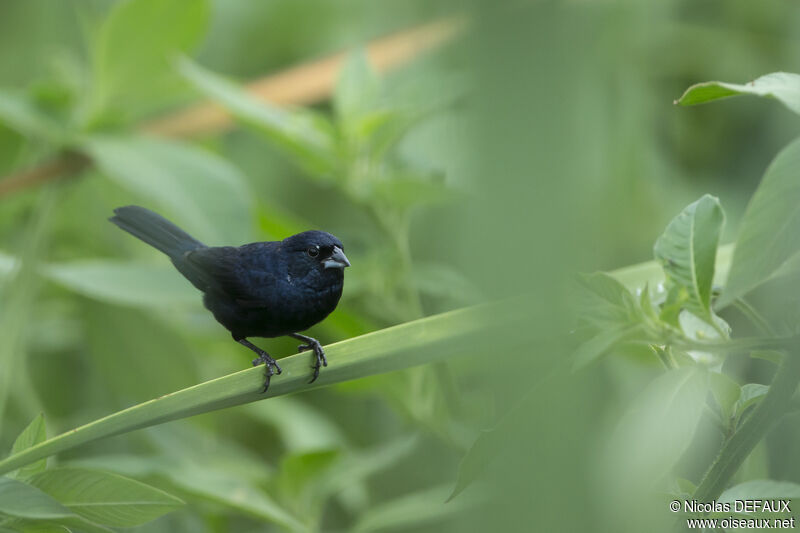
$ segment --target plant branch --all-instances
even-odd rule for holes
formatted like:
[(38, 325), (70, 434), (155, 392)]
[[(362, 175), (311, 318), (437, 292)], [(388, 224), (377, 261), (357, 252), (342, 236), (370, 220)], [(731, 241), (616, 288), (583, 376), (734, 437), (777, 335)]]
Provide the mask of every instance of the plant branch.
[(695, 491), (692, 497), (702, 502), (709, 502), (719, 497), (743, 462), (753, 449), (764, 437), (773, 424), (786, 412), (790, 409), (792, 396), (800, 380), (800, 354), (796, 353), (797, 343), (794, 350), (783, 358), (767, 394), (741, 426), (724, 444), (721, 450)]
[[(303, 64), (254, 81), (246, 85), (246, 90), (257, 98), (280, 105), (308, 105), (324, 100), (332, 93), (338, 73), (346, 58), (346, 51), (315, 61)], [(457, 17), (445, 19), (404, 30), (370, 42), (366, 47), (366, 52), (374, 68), (381, 72), (391, 71), (407, 63), (424, 52), (441, 45), (455, 36), (465, 25), (465, 19)], [(150, 134), (182, 138), (224, 131), (232, 127), (234, 122), (230, 114), (214, 103), (202, 103), (155, 120), (147, 121), (139, 127), (140, 131)], [(0, 179), (0, 198), (14, 192), (78, 173), (91, 165), (88, 159), (70, 154), (60, 155), (37, 167), (12, 174)]]
[(264, 370), (262, 366), (241, 371), (184, 389), (128, 408), (59, 435), (0, 461), (0, 475), (11, 471), (45, 457), (103, 438), (211, 411), (351, 380), (433, 362), (462, 353), (475, 353), (476, 346), (488, 348), (497, 336), (488, 334), (493, 327), (507, 326), (519, 321), (520, 314), (511, 312), (509, 301), (460, 309), (428, 317), (381, 330), (327, 346), (326, 351), (330, 364), (313, 385), (308, 385), (311, 358), (308, 352), (281, 359), (282, 374), (272, 377), (268, 391), (262, 394)]

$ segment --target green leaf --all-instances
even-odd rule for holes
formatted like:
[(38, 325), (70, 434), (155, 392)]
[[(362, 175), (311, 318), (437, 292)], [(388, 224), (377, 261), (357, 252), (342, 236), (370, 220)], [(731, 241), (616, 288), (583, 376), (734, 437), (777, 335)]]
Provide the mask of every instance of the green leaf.
[(50, 496), (37, 488), (22, 482), (5, 477), (0, 477), (0, 512), (14, 517), (38, 519), (54, 519), (72, 516), (72, 512)]
[(255, 98), (230, 81), (201, 67), (186, 58), (179, 61), (179, 70), (195, 87), (208, 97), (218, 102), (237, 118), (263, 134), (299, 166), (314, 176), (325, 178), (330, 176), (336, 167), (337, 155), (333, 127), (323, 115), (302, 109), (281, 109)]
[(706, 374), (696, 367), (682, 367), (667, 372), (652, 381), (632, 403), (631, 408), (624, 416), (612, 439), (613, 459), (610, 463), (622, 476), (648, 483), (660, 478), (669, 471), (690, 445), (704, 408), (708, 381)]
[(581, 274), (578, 278), (584, 290), (580, 294), (582, 302), (580, 306), (582, 318), (602, 329), (608, 326), (617, 326), (630, 323), (633, 297), (629, 290), (615, 278), (603, 272), (598, 272), (590, 274)]
[(422, 525), (443, 520), (448, 517), (460, 513), (480, 502), (477, 498), (461, 498), (455, 501), (444, 503), (448, 493), (448, 487), (441, 486), (418, 491), (396, 499), (374, 505), (362, 515), (351, 530), (359, 533), (389, 529), (395, 529), (410, 530)]
[(255, 484), (215, 465), (212, 460), (211, 464), (177, 464), (165, 465), (161, 472), (177, 487), (196, 497), (225, 506), (255, 518), (277, 524), (290, 531), (308, 531), (302, 523)]
[(759, 402), (769, 392), (769, 386), (761, 384), (751, 383), (741, 386), (741, 393), (734, 407), (734, 414), (738, 422), (749, 407)]
[(711, 391), (726, 423), (730, 420), (735, 410), (736, 405), (741, 396), (742, 390), (738, 384), (726, 375), (719, 372), (712, 372), (709, 373)]
[(94, 95), (93, 107), (96, 113), (114, 106), (120, 106), (119, 110), (129, 112), (165, 95), (175, 94), (180, 87), (180, 79), (171, 67), (171, 62), (177, 54), (190, 50), (203, 37), (209, 16), (209, 8), (207, 0), (129, 0), (116, 3), (101, 27), (94, 54)]
[(800, 137), (781, 151), (770, 164), (758, 188), (749, 203), (741, 223), (727, 283), (718, 302), (718, 309), (729, 304), (774, 276), (800, 249), (800, 182), (797, 178), (797, 170), (800, 166)]
[(45, 265), (40, 271), (51, 280), (80, 294), (102, 301), (117, 304), (146, 307), (162, 308), (166, 306), (197, 306), (201, 300), (200, 295), (196, 289), (178, 273), (165, 258), (164, 265), (156, 265), (97, 259)]
[(462, 273), (447, 265), (443, 264), (415, 262), (411, 275), (411, 282), (421, 293), (431, 296), (446, 298), (460, 304), (467, 304), (479, 301), (480, 293), (476, 285), (466, 278)]
[(608, 327), (595, 336), (580, 345), (573, 354), (573, 370), (578, 370), (588, 365), (624, 341), (629, 340), (637, 336), (641, 331), (641, 326), (622, 324), (614, 327)]
[(763, 500), (774, 499), (791, 499), (800, 498), (800, 484), (785, 481), (767, 480), (752, 480), (734, 486), (724, 491), (717, 501), (723, 502), (732, 502), (736, 500), (748, 500), (759, 499)]
[[(32, 420), (32, 421), (20, 434), (15, 441), (12, 447), (11, 454), (18, 453), (35, 445), (46, 440), (46, 431), (44, 419), (44, 415), (41, 413)], [(36, 473), (45, 470), (47, 462), (46, 458), (24, 467), (13, 473), (8, 476), (19, 479), (25, 479)]]
[(38, 139), (43, 139), (58, 143), (62, 142), (64, 134), (63, 127), (35, 105), (26, 95), (6, 90), (0, 90), (0, 122), (20, 133)]
[(73, 468), (58, 468), (42, 472), (31, 478), (30, 483), (39, 489), (62, 503), (73, 512), (86, 519), (99, 524), (115, 527), (132, 527), (152, 520), (183, 505), (181, 500), (149, 485), (113, 473)]
[(494, 336), (487, 334), (497, 328), (506, 331), (516, 330), (521, 324), (523, 314), (519, 312), (514, 300), (456, 310), (399, 325), (326, 346), (325, 350), (331, 363), (312, 385), (308, 385), (310, 354), (306, 352), (281, 359), (282, 374), (272, 378), (268, 391), (263, 393), (263, 368), (250, 368), (172, 393), (118, 412), (47, 440), (35, 446), (0, 461), (0, 475), (48, 456), (106, 437), (202, 413), (300, 391), (307, 391), (337, 383), (442, 360), (448, 357), (491, 349)]
[(696, 84), (688, 88), (684, 93), (675, 103), (686, 106), (699, 104), (739, 95), (753, 95), (777, 99), (788, 108), (796, 113), (800, 114), (800, 75), (792, 73), (774, 72), (760, 77), (746, 84), (736, 84), (714, 81)]
[(722, 333), (711, 307), (711, 294), (717, 249), (724, 220), (724, 214), (717, 198), (705, 195), (688, 206), (670, 222), (664, 232), (657, 240), (654, 247), (654, 256), (662, 264), (666, 277), (668, 289), (679, 288), (679, 297), (682, 301), (685, 293), (685, 308)]
[(276, 481), (279, 488), (289, 501), (297, 501), (302, 499), (303, 493), (313, 491), (316, 480), (323, 476), (340, 458), (340, 450), (317, 450), (313, 451), (287, 454), (283, 456), (279, 475)]
[(338, 118), (346, 124), (352, 124), (356, 119), (372, 110), (376, 107), (380, 91), (380, 83), (369, 63), (368, 57), (362, 48), (349, 55), (340, 73), (333, 97), (333, 106)]
[(325, 416), (314, 407), (297, 398), (276, 398), (271, 401), (272, 405), (270, 409), (264, 409), (258, 405), (249, 406), (248, 413), (255, 418), (275, 427), (287, 450), (294, 452), (339, 448), (345, 447), (345, 438), (338, 426), (329, 418)]
[(243, 178), (237, 169), (226, 160), (205, 150), (184, 143), (140, 136), (91, 136), (83, 140), (83, 145), (105, 175), (127, 189), (167, 209), (168, 218), (174, 215), (187, 231), (196, 233), (198, 240), (214, 245), (250, 242), (252, 233), (251, 196)]

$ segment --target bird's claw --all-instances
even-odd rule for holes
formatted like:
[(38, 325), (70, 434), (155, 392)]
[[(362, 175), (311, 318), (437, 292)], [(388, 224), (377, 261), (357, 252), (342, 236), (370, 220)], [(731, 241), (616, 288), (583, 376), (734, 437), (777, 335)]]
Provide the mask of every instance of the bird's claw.
[(327, 360), (323, 349), (320, 343), (314, 339), (310, 339), (309, 344), (303, 344), (298, 346), (298, 352), (302, 352), (306, 350), (313, 350), (316, 359), (315, 364), (310, 367), (314, 370), (312, 378), (309, 382), (309, 384), (314, 382), (319, 376), (321, 366), (327, 367)]
[(265, 364), (265, 384), (262, 393), (265, 393), (268, 389), (270, 383), (270, 379), (273, 375), (282, 373), (282, 370), (276, 360), (264, 352), (259, 355), (260, 356), (252, 361), (253, 367), (263, 363)]

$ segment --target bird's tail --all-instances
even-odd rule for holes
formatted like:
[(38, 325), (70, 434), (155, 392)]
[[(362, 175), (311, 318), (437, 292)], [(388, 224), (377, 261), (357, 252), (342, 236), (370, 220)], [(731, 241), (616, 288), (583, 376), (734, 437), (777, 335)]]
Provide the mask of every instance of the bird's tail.
[(114, 224), (169, 256), (174, 261), (179, 260), (185, 252), (205, 247), (203, 243), (195, 239), (171, 222), (154, 212), (139, 206), (132, 205), (118, 208), (114, 210), (115, 215), (108, 219)]

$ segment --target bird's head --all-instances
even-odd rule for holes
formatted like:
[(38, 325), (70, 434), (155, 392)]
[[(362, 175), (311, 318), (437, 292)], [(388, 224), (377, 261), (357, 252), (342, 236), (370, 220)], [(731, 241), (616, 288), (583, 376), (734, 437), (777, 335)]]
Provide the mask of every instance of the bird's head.
[(340, 240), (327, 232), (313, 230), (300, 233), (284, 239), (282, 243), (282, 248), (291, 254), (294, 264), (302, 263), (315, 266), (320, 269), (341, 272), (351, 264), (343, 252), (343, 246)]

